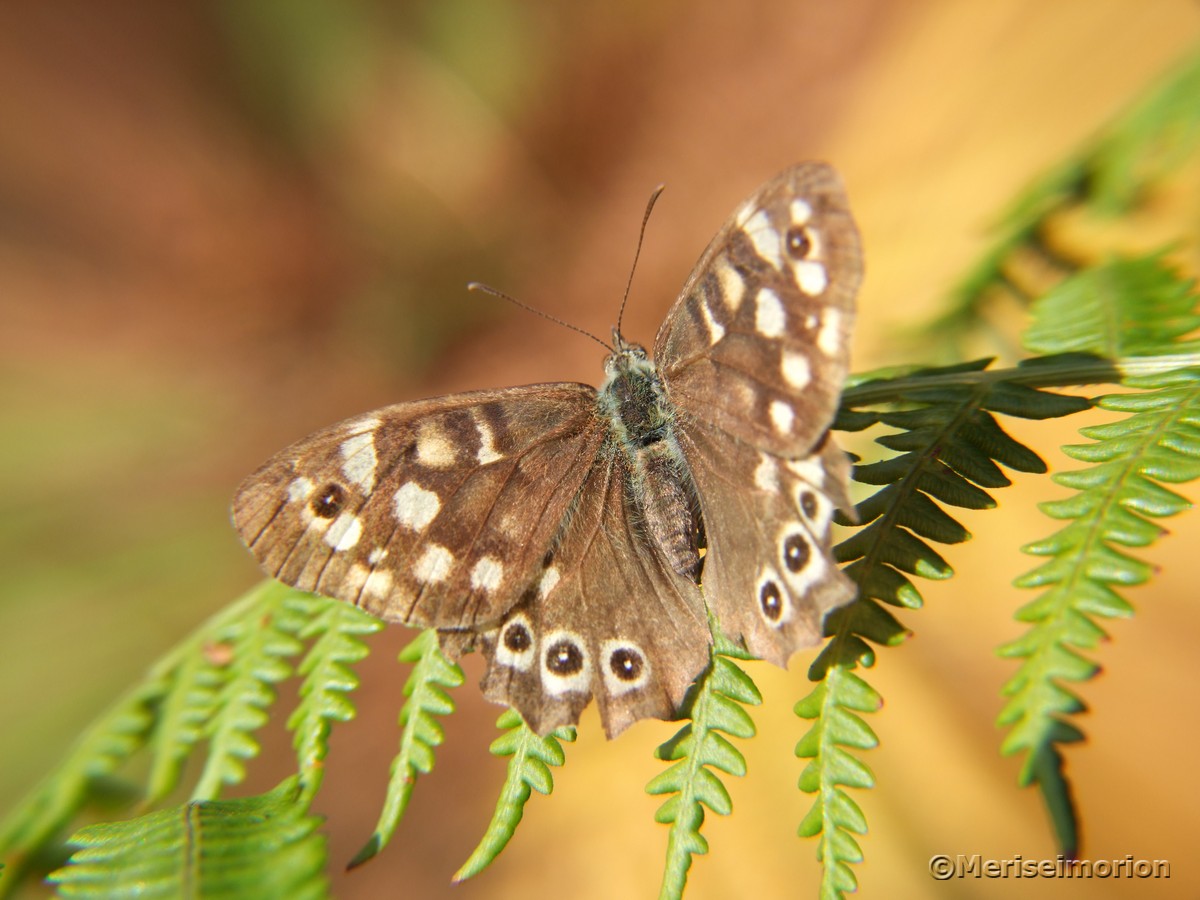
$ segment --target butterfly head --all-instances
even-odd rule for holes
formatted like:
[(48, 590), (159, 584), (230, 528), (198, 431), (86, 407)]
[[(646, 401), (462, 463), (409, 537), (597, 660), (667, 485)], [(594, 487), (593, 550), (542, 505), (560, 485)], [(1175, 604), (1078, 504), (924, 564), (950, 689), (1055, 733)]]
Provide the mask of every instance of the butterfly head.
[(645, 380), (655, 378), (655, 368), (645, 347), (639, 344), (626, 341), (617, 328), (613, 328), (613, 350), (605, 362), (605, 382), (601, 390), (615, 382), (631, 378)]

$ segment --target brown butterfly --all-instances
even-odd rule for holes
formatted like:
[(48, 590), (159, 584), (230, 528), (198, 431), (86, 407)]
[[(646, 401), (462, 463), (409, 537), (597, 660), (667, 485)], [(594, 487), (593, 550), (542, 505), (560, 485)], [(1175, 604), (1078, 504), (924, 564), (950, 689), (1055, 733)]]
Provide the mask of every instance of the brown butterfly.
[(848, 345), (862, 265), (859, 239), (839, 178), (828, 165), (808, 163), (785, 170), (743, 203), (704, 252), (657, 334), (653, 356), (616, 333), (601, 387), (556, 383), (473, 392), (389, 406), (319, 431), (278, 453), (241, 485), (232, 507), (236, 529), (264, 569), (283, 583), (350, 602), (385, 620), (438, 629), (447, 654), (480, 648), (488, 661), (483, 686), (488, 699), (515, 707), (538, 733), (575, 722), (593, 695), (610, 738), (641, 717), (671, 718), (710, 656), (710, 612), (723, 631), (756, 655), (784, 666), (793, 651), (820, 641), (825, 612), (852, 599), (856, 590), (829, 555), (833, 509), (847, 507), (848, 460), (828, 435), (848, 366)]

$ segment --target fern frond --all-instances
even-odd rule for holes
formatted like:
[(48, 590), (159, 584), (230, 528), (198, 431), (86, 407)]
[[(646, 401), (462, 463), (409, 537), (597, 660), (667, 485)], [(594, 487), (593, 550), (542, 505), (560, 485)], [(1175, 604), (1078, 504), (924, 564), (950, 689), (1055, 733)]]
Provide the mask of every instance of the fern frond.
[(989, 250), (950, 293), (947, 311), (920, 333), (939, 337), (944, 344), (957, 345), (967, 334), (986, 325), (983, 309), (995, 294), (1005, 294), (1029, 300), (1013, 264), (1023, 255), (1035, 257), (1065, 277), (1095, 260), (1072, 258), (1047, 237), (1052, 220), (1070, 210), (1085, 207), (1106, 216), (1130, 210), (1149, 187), (1186, 161), (1194, 158), (1200, 135), (1200, 54), (1192, 54), (1104, 130), (1071, 158), (1042, 175), (1019, 196), (996, 224), (997, 236)]
[(1162, 485), (1200, 478), (1200, 368), (1126, 381), (1128, 387), (1146, 389), (1141, 393), (1110, 395), (1096, 402), (1100, 408), (1128, 415), (1121, 421), (1080, 429), (1093, 442), (1063, 447), (1068, 457), (1092, 464), (1089, 468), (1056, 474), (1053, 480), (1078, 492), (1072, 497), (1040, 504), (1044, 513), (1070, 523), (1047, 539), (1024, 546), (1025, 552), (1051, 559), (1016, 581), (1019, 587), (1044, 589), (1040, 597), (1017, 612), (1018, 620), (1032, 625), (1022, 636), (999, 649), (1002, 656), (1023, 660), (1003, 691), (1010, 699), (998, 717), (998, 724), (1010, 729), (1001, 749), (1005, 754), (1028, 753), (1019, 778), (1023, 785), (1037, 784), (1049, 807), (1059, 843), (1066, 855), (1073, 855), (1078, 846), (1077, 819), (1069, 787), (1062, 773), (1061, 744), (1082, 740), (1082, 734), (1067, 718), (1085, 709), (1083, 702), (1063, 684), (1091, 679), (1099, 668), (1080, 651), (1093, 650), (1106, 633), (1096, 620), (1130, 616), (1133, 610), (1117, 589), (1145, 582), (1153, 571), (1149, 565), (1119, 548), (1147, 547), (1165, 533), (1152, 519), (1176, 514), (1190, 507), (1190, 502)]
[(399, 752), (392, 762), (390, 779), (382, 811), (374, 832), (369, 840), (349, 864), (352, 869), (375, 856), (389, 841), (407, 807), (416, 778), (431, 771), (434, 764), (434, 749), (442, 743), (445, 736), (437, 718), (452, 713), (455, 708), (446, 690), (460, 686), (464, 679), (460, 667), (445, 658), (440, 649), (436, 630), (430, 629), (420, 634), (402, 650), (399, 656), (400, 661), (413, 663), (413, 669), (404, 689), (407, 699), (401, 710), (399, 719), (402, 730)]
[(159, 706), (152, 747), (153, 761), (148, 780), (146, 804), (154, 804), (168, 795), (178, 784), (185, 761), (204, 736), (206, 727), (215, 710), (218, 690), (223, 680), (218, 656), (226, 651), (224, 647), (214, 647), (211, 653), (197, 652), (185, 656), (171, 677), (166, 694)]
[(524, 807), (534, 789), (547, 796), (553, 789), (553, 779), (550, 766), (561, 766), (566, 759), (560, 741), (575, 741), (576, 729), (572, 726), (559, 728), (542, 738), (529, 728), (515, 710), (508, 709), (497, 719), (497, 726), (507, 731), (492, 743), (489, 750), (493, 755), (509, 757), (506, 778), (493, 816), (480, 843), (452, 878), (456, 883), (476, 875), (488, 866), (508, 844), (523, 816)]
[(257, 755), (259, 747), (254, 735), (268, 720), (267, 708), (275, 701), (274, 685), (293, 674), (289, 658), (298, 654), (303, 646), (293, 635), (301, 626), (286, 620), (295, 614), (284, 601), (293, 593), (288, 589), (260, 616), (244, 616), (226, 623), (211, 636), (209, 645), (222, 648), (222, 683), (207, 723), (208, 751), (204, 767), (192, 795), (192, 800), (209, 800), (217, 797), (223, 785), (239, 783), (245, 776), (244, 761)]
[(882, 697), (846, 667), (839, 665), (830, 668), (817, 688), (795, 706), (796, 715), (815, 722), (796, 746), (797, 757), (812, 759), (800, 777), (799, 786), (802, 791), (818, 795), (797, 832), (803, 837), (819, 837), (817, 856), (823, 867), (819, 896), (824, 900), (832, 900), (857, 889), (857, 879), (849, 864), (862, 862), (862, 851), (853, 834), (866, 834), (866, 819), (860, 808), (843, 787), (869, 788), (874, 786), (874, 777), (870, 769), (845, 748), (868, 750), (878, 745), (878, 739), (871, 727), (854, 712), (875, 712), (882, 706)]
[(1082, 271), (1058, 284), (1035, 302), (1031, 310), (1033, 319), (1022, 340), (1031, 352), (1050, 354), (1073, 352), (1090, 353), (1115, 361), (1124, 357), (1159, 354), (1169, 347), (1172, 353), (1196, 352), (1200, 345), (1176, 340), (1200, 328), (1191, 282), (1180, 277), (1166, 264), (1162, 253), (1136, 258), (1118, 258)]
[(818, 855), (823, 864), (822, 897), (834, 898), (854, 889), (857, 882), (850, 866), (861, 861), (863, 852), (851, 835), (866, 830), (862, 812), (842, 788), (873, 786), (870, 770), (850, 751), (872, 749), (878, 741), (867, 723), (849, 711), (871, 712), (881, 704), (878, 695), (852, 669), (874, 665), (874, 645), (893, 646), (904, 641), (909, 632), (887, 607), (919, 608), (924, 602), (910, 575), (939, 580), (951, 577), (954, 572), (933, 545), (960, 543), (971, 535), (945, 508), (985, 509), (996, 505), (989, 491), (1011, 483), (1000, 466), (1017, 471), (1044, 472), (1046, 466), (1034, 452), (1004, 432), (994, 413), (1037, 419), (1061, 416), (1087, 408), (1087, 401), (1039, 390), (1024, 383), (1025, 371), (987, 372), (987, 359), (938, 369), (895, 371), (860, 378), (846, 391), (835, 427), (855, 431), (878, 425), (893, 429), (875, 441), (898, 455), (854, 467), (854, 480), (881, 488), (855, 507), (861, 527), (833, 552), (860, 589), (856, 601), (829, 614), (824, 627), (831, 638), (810, 668), (809, 678), (824, 684), (798, 705), (797, 715), (817, 720), (797, 749), (799, 755), (812, 758), (801, 779), (801, 789), (818, 795), (799, 829), (802, 836), (819, 836)]
[(224, 801), (193, 801), (177, 808), (158, 811), (130, 821), (89, 826), (76, 833), (70, 841), (79, 847), (66, 866), (49, 875), (62, 897), (109, 899), (133, 895), (150, 898), (205, 897), (258, 900), (326, 897), (327, 885), (324, 874), (325, 842), (317, 830), (320, 820), (307, 814), (307, 805), (298, 801), (301, 787), (293, 776), (265, 795)]
[(53, 839), (94, 796), (96, 786), (143, 746), (150, 745), (152, 757), (147, 790), (148, 802), (167, 794), (177, 784), (180, 768), (212, 711), (211, 684), (220, 679), (219, 669), (228, 649), (216, 639), (239, 621), (269, 616), (277, 610), (291, 590), (273, 582), (264, 582), (215, 615), (151, 668), (144, 680), (87, 730), (67, 759), (9, 814), (0, 830), (0, 858), (17, 861), (6, 873), (5, 885), (15, 883), (20, 860), (31, 856)]
[(761, 704), (761, 695), (751, 678), (734, 660), (752, 658), (720, 635), (718, 630), (709, 666), (693, 687), (689, 722), (669, 740), (656, 749), (655, 756), (675, 763), (650, 781), (645, 790), (651, 795), (672, 794), (656, 811), (655, 820), (670, 827), (660, 899), (682, 897), (693, 855), (708, 853), (708, 842), (700, 832), (705, 817), (704, 806), (721, 816), (732, 812), (732, 800), (714, 769), (737, 777), (746, 773), (746, 760), (726, 735), (746, 739), (756, 734), (753, 722), (743, 706)]
[(5, 862), (4, 879), (0, 886), (0, 894), (5, 893), (4, 888), (17, 883), (25, 861), (54, 839), (93, 796), (98, 782), (114, 773), (131, 756), (144, 745), (154, 725), (156, 707), (169, 687), (165, 678), (160, 677), (148, 680), (137, 686), (118, 702), (85, 732), (67, 758), (9, 813), (0, 829), (0, 859)]
[(300, 688), (300, 701), (288, 720), (288, 727), (293, 733), (293, 745), (296, 750), (300, 781), (306, 798), (312, 798), (321, 782), (332, 723), (349, 721), (355, 716), (355, 708), (348, 696), (360, 683), (350, 667), (368, 655), (368, 649), (362, 638), (383, 629), (384, 623), (348, 604), (310, 594), (295, 593), (288, 599), (288, 606), (301, 626), (296, 637), (312, 642), (297, 671), (304, 679)]

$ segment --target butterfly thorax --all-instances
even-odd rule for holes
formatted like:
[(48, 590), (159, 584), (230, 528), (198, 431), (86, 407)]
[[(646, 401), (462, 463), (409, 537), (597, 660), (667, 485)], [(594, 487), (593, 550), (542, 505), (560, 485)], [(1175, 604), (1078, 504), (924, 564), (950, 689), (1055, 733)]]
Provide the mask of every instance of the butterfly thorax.
[(606, 378), (598, 394), (599, 410), (608, 420), (614, 446), (624, 457), (631, 496), (645, 530), (676, 572), (692, 578), (698, 578), (700, 562), (698, 536), (701, 532), (695, 487), (676, 436), (674, 419), (659, 376), (645, 349), (639, 345), (625, 342), (614, 330), (615, 349), (605, 362)]

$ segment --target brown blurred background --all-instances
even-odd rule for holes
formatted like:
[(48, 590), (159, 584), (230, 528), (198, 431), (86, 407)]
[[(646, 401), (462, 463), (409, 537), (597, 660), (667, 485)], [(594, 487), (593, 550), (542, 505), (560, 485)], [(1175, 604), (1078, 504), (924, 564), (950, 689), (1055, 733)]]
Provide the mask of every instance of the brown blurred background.
[[(551, 324), (463, 288), (480, 279), (602, 336), (614, 322), (647, 193), (660, 180), (669, 185), (651, 224), (625, 322), (627, 336), (648, 342), (697, 255), (735, 205), (770, 174), (800, 159), (827, 158), (843, 172), (864, 237), (868, 261), (855, 368), (932, 358), (935, 349), (899, 343), (898, 332), (936, 312), (948, 287), (986, 244), (985, 226), (1026, 181), (1073, 150), (1196, 43), (1200, 6), (1183, 0), (996, 0), (986, 3), (783, 0), (565, 4), (454, 0), (402, 3), (325, 0), (18, 2), (0, 4), (0, 663), (0, 812), (64, 754), (74, 736), (166, 649), (259, 578), (226, 521), (235, 484), (269, 454), (312, 428), (388, 402), (469, 388), (558, 379), (597, 381), (602, 351)], [(917, 636), (867, 674), (888, 703), (871, 721), (884, 745), (866, 756), (880, 787), (858, 796), (872, 826), (859, 874), (865, 897), (1195, 897), (1196, 768), (1194, 551), (1200, 523), (1185, 515), (1149, 557), (1164, 568), (1152, 585), (1129, 593), (1139, 610), (1096, 655), (1107, 673), (1083, 689), (1089, 744), (1070, 751), (1069, 769), (1085, 819), (1084, 856), (1170, 858), (1170, 882), (932, 882), (925, 867), (931, 853), (1050, 857), (1054, 848), (1037, 794), (1014, 787), (1018, 762), (997, 756), (999, 689), (1014, 669), (992, 649), (1018, 632), (1010, 614), (1033, 596), (1010, 587), (1035, 562), (1017, 547), (1055, 529), (1034, 507), (1048, 492), (1043, 478), (1019, 478), (996, 512), (968, 519), (977, 539), (946, 554), (962, 576), (922, 587), (928, 608), (902, 617)], [(589, 711), (551, 799), (534, 797), (515, 842), (490, 872), (457, 889), (447, 883), (486, 826), (504, 770), (486, 751), (498, 710), (479, 699), (474, 658), (434, 774), (418, 784), (407, 818), (380, 859), (347, 876), (339, 870), (371, 832), (383, 794), (405, 672), (393, 658), (410, 633), (389, 628), (361, 667), (360, 720), (337, 730), (322, 796), (339, 897), (651, 896), (657, 889), (666, 835), (642, 786), (662, 768), (650, 753), (674, 728), (645, 722), (608, 745)], [(787, 671), (751, 668), (766, 697), (746, 779), (727, 779), (737, 813), (705, 825), (714, 852), (692, 867), (691, 898), (814, 896), (815, 846), (794, 836), (811, 798), (794, 790), (802, 765), (791, 753), (804, 728), (790, 707), (807, 689), (803, 656)], [(244, 790), (269, 788), (292, 763), (286, 737), (272, 732)], [(1076, 423), (1019, 427), (1056, 469)]]

